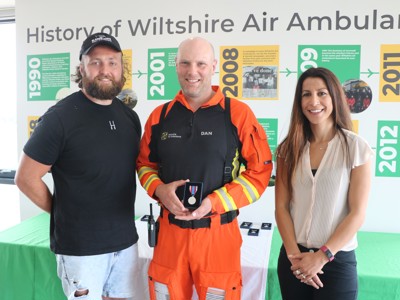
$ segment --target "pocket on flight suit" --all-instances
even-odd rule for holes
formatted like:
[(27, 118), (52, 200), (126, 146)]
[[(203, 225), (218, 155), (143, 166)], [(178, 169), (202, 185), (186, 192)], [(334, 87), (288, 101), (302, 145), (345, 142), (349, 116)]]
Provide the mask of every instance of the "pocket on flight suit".
[(256, 125), (258, 126), (253, 126), (253, 130), (250, 134), (253, 142), (254, 148), (257, 154), (258, 160), (258, 162), (271, 162), (272, 159), (270, 151), (261, 151), (264, 150), (267, 146), (269, 150), (268, 140), (267, 142), (267, 136), (264, 129), (260, 126), (262, 125)]
[(164, 300), (170, 299), (174, 299), (176, 298), (173, 292), (173, 288), (175, 281), (176, 283), (176, 278), (173, 270), (158, 264), (153, 261), (150, 264), (148, 272), (149, 284), (149, 288), (151, 299), (166, 299)]
[(200, 285), (199, 300), (215, 299), (216, 300), (239, 300), (241, 297), (242, 281), (241, 274), (236, 272), (228, 273), (222, 273), (200, 272)]

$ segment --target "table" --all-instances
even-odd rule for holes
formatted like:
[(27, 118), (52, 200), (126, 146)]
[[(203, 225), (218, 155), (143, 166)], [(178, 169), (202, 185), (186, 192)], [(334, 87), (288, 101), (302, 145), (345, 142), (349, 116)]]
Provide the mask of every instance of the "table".
[[(56, 265), (54, 255), (49, 249), (49, 215), (44, 213), (20, 223), (20, 224), (0, 233), (0, 300), (65, 300), (59, 280), (56, 274)], [(400, 300), (400, 234), (392, 233), (360, 232), (358, 236), (359, 244), (357, 251), (359, 278), (359, 300)], [(281, 239), (275, 227), (272, 233), (271, 249), (268, 261), (266, 300), (281, 300), (276, 272), (277, 260), (281, 243)], [(141, 238), (140, 243), (147, 243), (147, 238)], [(243, 300), (257, 300), (251, 298), (249, 299), (243, 298)]]
[[(49, 250), (49, 216), (46, 212), (27, 220), (7, 230), (0, 233), (0, 300), (65, 300), (56, 271), (55, 255)], [(260, 230), (259, 236), (248, 236), (246, 229), (241, 229), (243, 240), (242, 252), (243, 276), (243, 299), (263, 300), (266, 292), (267, 273), (271, 241), (272, 241), (273, 230)], [(143, 290), (139, 292), (143, 300), (148, 299), (147, 276), (147, 267), (152, 256), (152, 250), (147, 243), (147, 223), (142, 221), (138, 218), (136, 222), (139, 235), (139, 266), (142, 276), (139, 280), (143, 281)], [(254, 227), (260, 227), (261, 223), (253, 222)]]

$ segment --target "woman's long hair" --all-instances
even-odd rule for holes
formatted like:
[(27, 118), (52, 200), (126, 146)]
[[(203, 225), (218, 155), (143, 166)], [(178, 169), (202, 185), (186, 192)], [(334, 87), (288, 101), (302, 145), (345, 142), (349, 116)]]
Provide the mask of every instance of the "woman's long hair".
[(292, 184), (295, 171), (299, 163), (305, 147), (307, 143), (313, 136), (309, 122), (303, 113), (301, 104), (302, 100), (302, 89), (304, 81), (308, 78), (320, 78), (324, 81), (326, 85), (332, 100), (333, 110), (331, 116), (334, 122), (335, 134), (339, 133), (342, 141), (345, 145), (346, 153), (348, 153), (348, 144), (343, 129), (352, 130), (352, 125), (350, 112), (344, 91), (337, 77), (330, 70), (320, 67), (318, 68), (311, 68), (305, 71), (299, 78), (296, 87), (289, 128), (289, 132), (277, 148), (276, 155), (285, 162), (286, 176), (285, 180), (291, 195), (293, 189)]

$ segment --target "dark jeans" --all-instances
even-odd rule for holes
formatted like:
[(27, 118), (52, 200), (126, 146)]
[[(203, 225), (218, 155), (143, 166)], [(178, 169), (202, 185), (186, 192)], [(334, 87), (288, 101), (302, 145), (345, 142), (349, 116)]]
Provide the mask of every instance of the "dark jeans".
[[(318, 289), (301, 282), (294, 275), (290, 268), (291, 264), (288, 258), (284, 247), (282, 245), (278, 261), (278, 275), (282, 297), (282, 300), (353, 300), (357, 299), (358, 286), (357, 269), (357, 264), (354, 250), (349, 252), (341, 251), (336, 254), (334, 260), (326, 264), (323, 268), (324, 274), (318, 275), (325, 287)], [(310, 249), (304, 247), (299, 245), (301, 252), (308, 252)], [(313, 249), (315, 252), (319, 249)]]

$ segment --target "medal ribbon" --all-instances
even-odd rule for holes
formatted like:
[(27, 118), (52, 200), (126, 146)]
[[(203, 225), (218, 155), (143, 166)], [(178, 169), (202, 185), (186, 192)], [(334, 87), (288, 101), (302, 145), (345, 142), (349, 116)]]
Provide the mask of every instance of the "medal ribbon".
[(189, 189), (193, 197), (195, 195), (198, 189), (198, 186), (189, 186)]

